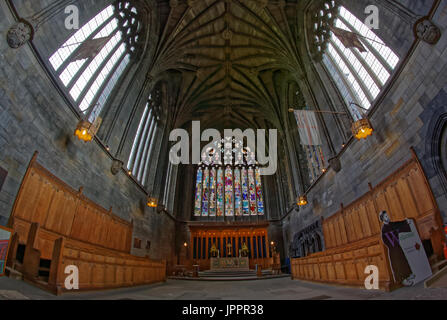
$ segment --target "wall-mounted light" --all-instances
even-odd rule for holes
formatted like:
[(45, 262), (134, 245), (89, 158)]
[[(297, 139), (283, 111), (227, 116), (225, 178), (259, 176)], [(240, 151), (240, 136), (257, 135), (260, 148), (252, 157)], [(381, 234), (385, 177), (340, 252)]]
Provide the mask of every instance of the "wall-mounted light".
[(301, 195), (303, 196), (298, 197), (297, 201), (297, 205), (300, 206), (306, 206), (308, 203), (307, 196), (305, 195)]
[(352, 132), (355, 138), (359, 140), (364, 139), (365, 139), (373, 134), (374, 130), (371, 125), (370, 121), (366, 118), (363, 118), (353, 123), (352, 128)]
[(78, 139), (85, 142), (89, 142), (93, 140), (93, 138), (97, 133), (101, 125), (102, 121), (101, 117), (96, 117), (93, 123), (89, 121), (92, 112), (98, 104), (91, 107), (87, 110), (87, 113), (83, 115), (78, 123), (76, 128), (74, 134)]
[(84, 120), (80, 120), (78, 123), (76, 128), (74, 134), (79, 140), (86, 142), (88, 142), (92, 141), (93, 137), (96, 133), (92, 131), (93, 124), (88, 121)]
[(167, 208), (164, 206), (159, 204), (158, 198), (150, 196), (147, 199), (146, 203), (148, 207), (156, 209), (157, 213), (161, 213), (163, 212), (168, 213)]
[(148, 197), (147, 202), (147, 206), (151, 208), (157, 208), (158, 206), (158, 199), (153, 197)]
[(359, 140), (364, 139), (365, 139), (373, 134), (374, 130), (369, 120), (366, 115), (366, 113), (368, 110), (364, 108), (357, 103), (353, 102), (349, 102), (351, 106), (355, 106), (357, 109), (357, 119), (352, 125), (351, 129), (354, 137)]

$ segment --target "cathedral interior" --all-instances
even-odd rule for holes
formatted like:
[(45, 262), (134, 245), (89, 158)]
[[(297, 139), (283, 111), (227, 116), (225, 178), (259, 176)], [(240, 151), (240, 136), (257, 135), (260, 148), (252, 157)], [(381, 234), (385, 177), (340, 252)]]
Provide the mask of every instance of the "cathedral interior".
[(0, 2), (0, 274), (0, 300), (14, 293), (31, 297), (35, 289), (59, 297), (70, 297), (72, 290), (88, 294), (156, 284), (174, 285), (187, 279), (192, 287), (204, 279), (225, 287), (233, 279), (232, 290), (243, 290), (244, 280), (255, 280), (259, 287), (314, 285), (366, 291), (376, 290), (385, 298), (413, 292), (436, 292), (446, 300), (447, 289), (447, 0), (4, 0)]

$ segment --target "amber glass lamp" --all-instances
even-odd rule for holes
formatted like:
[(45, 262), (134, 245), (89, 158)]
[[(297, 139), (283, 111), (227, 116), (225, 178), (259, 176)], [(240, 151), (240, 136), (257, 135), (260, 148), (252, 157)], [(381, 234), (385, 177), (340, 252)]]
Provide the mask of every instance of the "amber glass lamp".
[(74, 135), (80, 140), (86, 142), (90, 142), (93, 138), (92, 132), (91, 131), (92, 123), (91, 123), (88, 121), (84, 120), (80, 120), (77, 126)]
[(355, 138), (359, 140), (364, 139), (368, 138), (367, 137), (371, 136), (374, 131), (369, 120), (367, 118), (363, 118), (353, 123), (352, 127), (352, 131)]
[(89, 142), (93, 140), (93, 138), (96, 134), (98, 131), (102, 121), (99, 117), (92, 123), (84, 118), (79, 121), (75, 130), (74, 135), (80, 140), (85, 142)]
[(301, 196), (297, 199), (297, 205), (300, 206), (304, 206), (308, 204), (307, 196), (305, 195)]
[(151, 208), (157, 208), (158, 206), (158, 199), (153, 197), (149, 197), (147, 201), (147, 206)]

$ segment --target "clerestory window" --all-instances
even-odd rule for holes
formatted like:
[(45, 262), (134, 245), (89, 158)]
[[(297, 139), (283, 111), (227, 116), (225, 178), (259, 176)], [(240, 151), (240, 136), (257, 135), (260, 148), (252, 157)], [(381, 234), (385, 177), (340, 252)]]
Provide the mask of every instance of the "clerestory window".
[(54, 71), (72, 99), (82, 112), (91, 111), (89, 120), (93, 121), (100, 113), (112, 91), (129, 64), (131, 57), (137, 50), (138, 35), (141, 29), (141, 24), (138, 18), (138, 10), (128, 1), (118, 1), (104, 9), (71, 36), (49, 59)]

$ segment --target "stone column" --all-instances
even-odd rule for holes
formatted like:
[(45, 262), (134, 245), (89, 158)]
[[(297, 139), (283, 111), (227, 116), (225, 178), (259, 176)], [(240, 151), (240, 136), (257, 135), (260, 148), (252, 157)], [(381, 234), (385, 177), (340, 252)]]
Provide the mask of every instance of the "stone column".
[(7, 33), (7, 41), (9, 46), (14, 49), (20, 48), (22, 46), (27, 42), (33, 40), (34, 35), (38, 30), (41, 25), (51, 19), (66, 7), (78, 1), (76, 0), (56, 0), (55, 2), (44, 8), (35, 14), (29, 17), (24, 18), (20, 18), (13, 26), (11, 26)]

